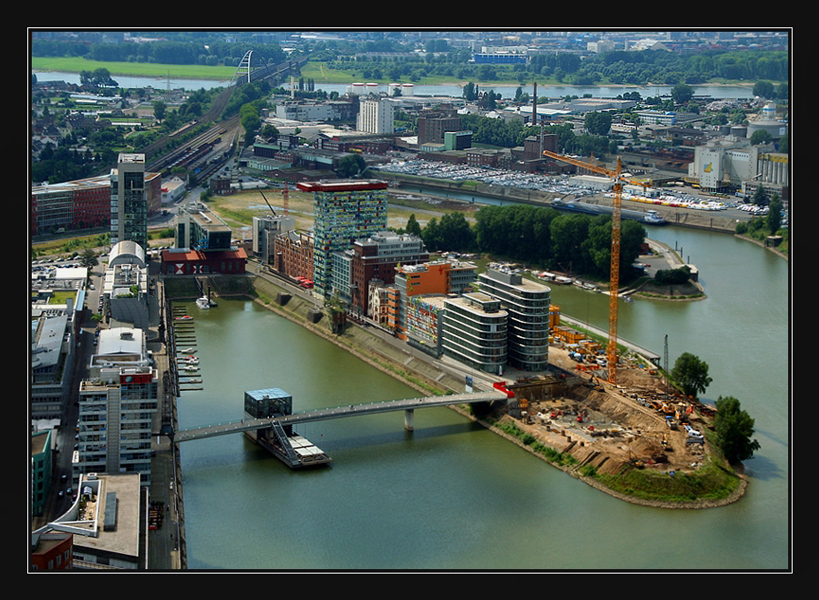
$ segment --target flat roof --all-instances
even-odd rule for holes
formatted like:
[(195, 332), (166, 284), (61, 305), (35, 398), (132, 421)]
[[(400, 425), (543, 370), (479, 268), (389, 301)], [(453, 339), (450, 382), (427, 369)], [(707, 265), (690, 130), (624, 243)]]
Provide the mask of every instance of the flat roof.
[(347, 180), (343, 181), (326, 181), (304, 182), (297, 182), (298, 189), (308, 192), (331, 191), (350, 191), (372, 189), (384, 189), (388, 188), (388, 183), (384, 181), (372, 180)]

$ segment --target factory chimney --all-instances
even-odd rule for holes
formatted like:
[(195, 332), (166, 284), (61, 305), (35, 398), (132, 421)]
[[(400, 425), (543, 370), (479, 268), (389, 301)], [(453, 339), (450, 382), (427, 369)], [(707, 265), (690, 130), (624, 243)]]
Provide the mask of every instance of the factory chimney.
[(537, 126), (537, 113), (536, 109), (537, 101), (537, 84), (538, 83), (534, 82), (533, 96), (532, 105), (532, 126)]

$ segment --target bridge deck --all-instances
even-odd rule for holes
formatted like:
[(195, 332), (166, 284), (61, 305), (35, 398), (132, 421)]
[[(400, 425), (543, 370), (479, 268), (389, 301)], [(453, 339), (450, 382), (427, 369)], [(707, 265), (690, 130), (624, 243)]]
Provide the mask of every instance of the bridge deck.
[(361, 404), (314, 410), (278, 417), (258, 419), (250, 419), (182, 430), (174, 433), (173, 442), (180, 442), (270, 427), (275, 420), (282, 425), (292, 425), (301, 423), (403, 410), (479, 402), (504, 401), (508, 398), (506, 393), (497, 391), (469, 393), (395, 400), (375, 403)]

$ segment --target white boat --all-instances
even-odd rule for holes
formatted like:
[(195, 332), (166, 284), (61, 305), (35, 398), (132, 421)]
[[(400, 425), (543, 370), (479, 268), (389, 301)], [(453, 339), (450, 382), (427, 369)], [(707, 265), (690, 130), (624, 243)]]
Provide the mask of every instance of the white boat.
[(190, 347), (180, 350), (181, 353), (186, 354), (192, 354), (196, 352), (196, 349), (192, 347)]
[(209, 300), (207, 296), (202, 296), (196, 300), (196, 304), (198, 308), (203, 309), (209, 309), (211, 305)]

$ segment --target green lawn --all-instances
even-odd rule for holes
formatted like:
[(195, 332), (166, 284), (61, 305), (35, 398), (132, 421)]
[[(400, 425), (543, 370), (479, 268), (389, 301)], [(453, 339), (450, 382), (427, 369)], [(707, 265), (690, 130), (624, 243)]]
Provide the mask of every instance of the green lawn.
[(46, 57), (31, 57), (31, 69), (37, 71), (52, 71), (72, 73), (78, 73), (82, 71), (93, 71), (100, 68), (106, 68), (115, 80), (117, 76), (151, 77), (162, 78), (169, 76), (174, 78), (197, 79), (207, 79), (219, 81), (230, 80), (236, 71), (235, 67), (192, 65), (169, 65), (153, 63), (121, 62), (101, 62), (89, 60), (79, 57), (58, 58)]

